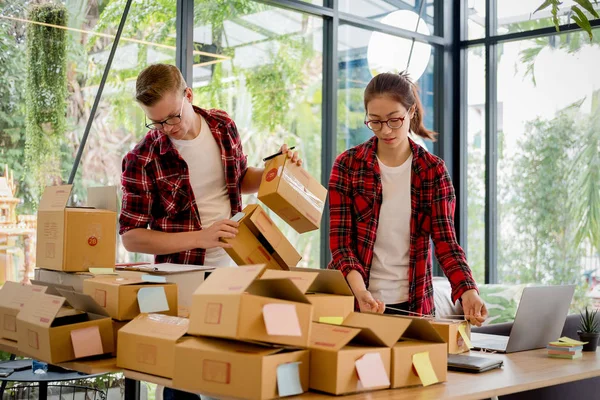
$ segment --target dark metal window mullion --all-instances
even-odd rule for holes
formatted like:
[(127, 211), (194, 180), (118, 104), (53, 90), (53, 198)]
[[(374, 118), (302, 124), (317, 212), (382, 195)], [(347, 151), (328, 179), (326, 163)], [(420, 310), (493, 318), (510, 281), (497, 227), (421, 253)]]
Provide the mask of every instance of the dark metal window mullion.
[(176, 65), (180, 70), (188, 86), (191, 88), (193, 87), (193, 55), (194, 41), (193, 37), (194, 19), (194, 0), (177, 0), (176, 10)]

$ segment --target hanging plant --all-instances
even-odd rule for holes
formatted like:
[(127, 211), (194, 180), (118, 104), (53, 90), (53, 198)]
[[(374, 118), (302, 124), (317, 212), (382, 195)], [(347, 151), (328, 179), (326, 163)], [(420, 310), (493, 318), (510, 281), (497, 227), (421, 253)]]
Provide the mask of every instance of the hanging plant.
[(27, 62), (26, 93), (26, 164), (40, 190), (45, 185), (56, 182), (60, 176), (60, 144), (66, 130), (66, 109), (67, 87), (66, 64), (67, 32), (55, 26), (67, 26), (67, 9), (61, 3), (46, 3), (32, 6), (28, 14), (28, 19), (33, 22), (27, 26), (26, 40)]

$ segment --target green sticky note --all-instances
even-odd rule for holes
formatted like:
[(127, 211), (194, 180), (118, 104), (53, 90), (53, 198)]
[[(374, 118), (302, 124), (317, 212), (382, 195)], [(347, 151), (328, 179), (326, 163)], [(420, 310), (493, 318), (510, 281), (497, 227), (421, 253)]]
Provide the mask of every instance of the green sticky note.
[(344, 318), (342, 317), (320, 317), (319, 320), (320, 323), (325, 323), (337, 325), (341, 325), (343, 322)]

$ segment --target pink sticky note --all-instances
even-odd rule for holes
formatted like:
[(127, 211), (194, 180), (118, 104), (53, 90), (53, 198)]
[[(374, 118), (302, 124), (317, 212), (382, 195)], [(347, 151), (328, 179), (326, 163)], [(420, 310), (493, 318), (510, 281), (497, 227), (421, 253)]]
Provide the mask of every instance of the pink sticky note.
[(74, 353), (76, 358), (80, 358), (102, 354), (104, 353), (99, 328), (98, 326), (91, 326), (93, 327), (84, 328), (71, 331), (71, 337)]
[(295, 305), (291, 304), (267, 304), (263, 306), (263, 316), (267, 332), (269, 335), (292, 336), (300, 336), (302, 335)]
[(360, 382), (364, 388), (389, 387), (390, 383), (389, 378), (385, 369), (380, 353), (369, 353), (366, 354), (355, 362), (356, 369), (359, 377)]

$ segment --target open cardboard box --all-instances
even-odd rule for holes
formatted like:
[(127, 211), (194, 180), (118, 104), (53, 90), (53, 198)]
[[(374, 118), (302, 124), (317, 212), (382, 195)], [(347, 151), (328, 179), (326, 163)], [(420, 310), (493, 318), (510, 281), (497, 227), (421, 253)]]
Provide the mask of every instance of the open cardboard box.
[[(84, 281), (83, 292), (94, 298), (99, 305), (106, 309), (111, 318), (121, 321), (133, 320), (140, 312), (141, 305), (148, 307), (143, 311), (162, 313), (168, 315), (177, 316), (178, 312), (177, 300), (177, 285), (170, 283), (156, 283), (149, 282), (143, 273), (129, 273), (128, 275), (106, 276), (99, 276)], [(168, 309), (164, 310), (160, 305), (166, 305)], [(162, 300), (159, 305), (158, 296), (162, 297)], [(147, 298), (142, 296), (149, 296), (153, 298)]]
[(471, 347), (470, 344), (470, 339), (471, 331), (470, 324), (464, 320), (435, 320), (431, 322), (433, 326), (447, 344), (447, 350), (448, 354), (459, 354), (469, 352)]
[(283, 234), (263, 209), (258, 205), (255, 204), (246, 206), (242, 212), (246, 215), (239, 222), (238, 234), (232, 239), (223, 239), (223, 241), (234, 247), (225, 249), (232, 259), (239, 265), (243, 265), (266, 264), (268, 269), (279, 269), (288, 270), (292, 267), (295, 267), (300, 260), (301, 256)]
[[(114, 349), (113, 324), (107, 313), (88, 295), (58, 289), (63, 297), (56, 296), (43, 293), (34, 293), (29, 299), (17, 317), (18, 347), (19, 351), (33, 358), (54, 364), (107, 353), (112, 353)], [(65, 304), (69, 304), (72, 308), (64, 308)]]
[[(188, 319), (157, 314), (141, 314), (119, 330), (118, 339), (117, 362), (118, 367), (150, 374), (167, 378), (173, 378), (175, 363), (175, 345), (190, 338), (185, 336), (189, 323)], [(192, 366), (193, 371), (197, 369)]]
[[(76, 208), (66, 207), (71, 194), (72, 185), (46, 187), (41, 199), (37, 217), (36, 263), (38, 267), (46, 269), (68, 271), (88, 271), (90, 267), (109, 268), (114, 268), (116, 252), (116, 187), (92, 188), (88, 190), (88, 207)], [(114, 207), (114, 209), (105, 209), (101, 207)]]
[(246, 341), (254, 341), (302, 347), (308, 346), (313, 307), (303, 292), (288, 279), (276, 279), (264, 280), (258, 279), (265, 269), (265, 265), (255, 265), (236, 268), (217, 268), (194, 293), (188, 334), (195, 335), (218, 337)]
[[(422, 385), (423, 381), (427, 384), (447, 381), (447, 360), (446, 345), (444, 341), (434, 328), (429, 320), (416, 317), (393, 316), (364, 313), (352, 313), (344, 321), (344, 325), (361, 328), (371, 328), (375, 326), (383, 326), (388, 327), (386, 344), (392, 346), (391, 371), (391, 388), (397, 388)], [(418, 359), (413, 359), (414, 354), (427, 353), (418, 355)], [(427, 375), (421, 378), (420, 374)]]
[(120, 274), (126, 271), (140, 271), (152, 275), (163, 276), (167, 282), (177, 284), (177, 291), (178, 316), (188, 318), (190, 314), (192, 300), (192, 296), (195, 291), (205, 279), (205, 273), (214, 270), (214, 267), (206, 266), (190, 265), (167, 263), (160, 263), (158, 264), (146, 264), (130, 266), (121, 266), (117, 265), (116, 267)]
[(277, 279), (288, 278), (304, 293), (313, 306), (313, 321), (324, 322), (337, 319), (341, 322), (345, 318), (354, 311), (354, 295), (341, 272), (337, 270), (302, 268), (293, 267), (289, 271), (267, 270), (263, 274), (261, 279)]
[(17, 324), (16, 320), (18, 314), (34, 293), (44, 293), (47, 287), (35, 285), (26, 285), (10, 281), (6, 281), (0, 290), (0, 337), (16, 341), (18, 339), (17, 330)]
[(269, 346), (202, 337), (189, 340), (177, 345), (175, 351), (175, 375), (173, 379), (173, 386), (183, 390), (201, 393), (219, 398), (230, 397), (242, 399), (259, 400), (270, 399), (303, 393), (309, 389), (309, 350), (304, 350)]
[(267, 161), (258, 193), (258, 199), (274, 212), (299, 233), (302, 233), (319, 229), (327, 195), (327, 189), (321, 185), (319, 181), (311, 176), (304, 168), (294, 163), (284, 154)]

